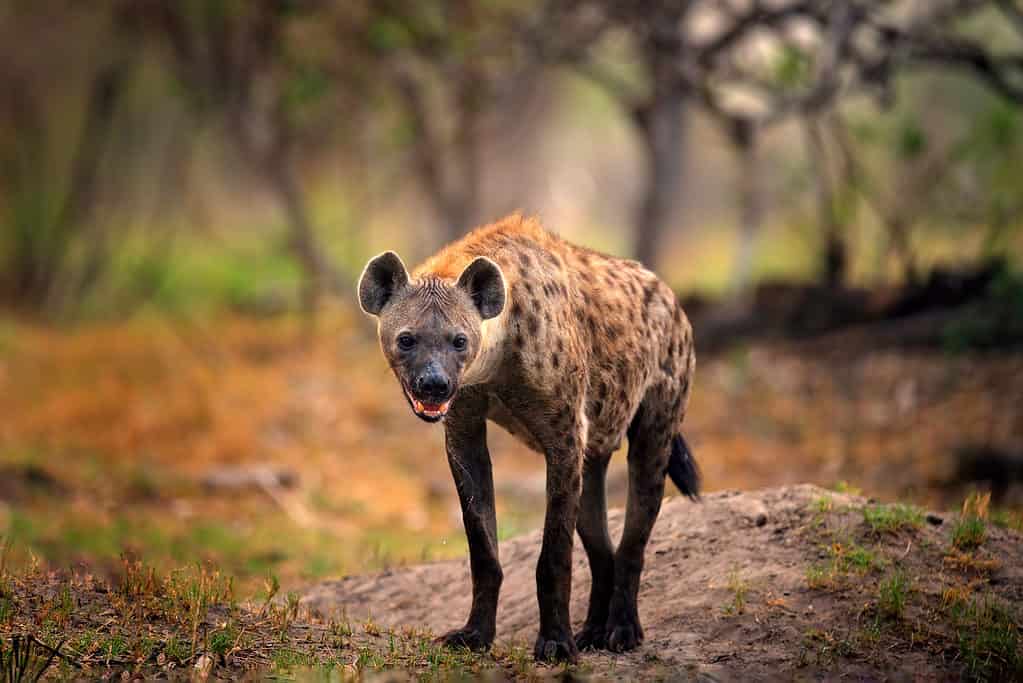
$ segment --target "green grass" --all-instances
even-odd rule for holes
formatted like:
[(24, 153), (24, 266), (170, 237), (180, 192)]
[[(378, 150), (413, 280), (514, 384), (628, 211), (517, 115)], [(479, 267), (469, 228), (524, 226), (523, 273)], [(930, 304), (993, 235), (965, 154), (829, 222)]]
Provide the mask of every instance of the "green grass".
[(809, 587), (817, 589), (835, 587), (851, 573), (863, 575), (873, 571), (878, 571), (884, 568), (885, 562), (875, 550), (860, 545), (852, 541), (842, 543), (833, 543), (825, 547), (830, 557), (830, 561), (826, 563), (818, 563), (806, 568), (806, 579)]
[(832, 496), (820, 496), (814, 500), (813, 507), (815, 511), (822, 514), (829, 512), (833, 509), (834, 502)]
[(861, 573), (865, 573), (872, 570), (882, 568), (883, 562), (874, 551), (864, 547), (856, 545), (850, 546), (842, 557), (845, 566)]
[(287, 672), (297, 667), (307, 667), (315, 664), (315, 658), (303, 651), (286, 647), (282, 647), (273, 653), (272, 658), (272, 664), (274, 669), (280, 671)]
[(836, 482), (834, 488), (836, 492), (857, 496), (863, 495), (862, 489), (851, 484), (844, 480)]
[(971, 600), (955, 602), (950, 608), (951, 616), (956, 629), (960, 657), (966, 674), (970, 679), (983, 681), (1016, 680), (1023, 678), (1023, 654), (1021, 648), (1018, 616), (1013, 614), (1008, 607), (988, 596)]
[(1000, 528), (1011, 529), (1019, 532), (1023, 532), (1023, 513), (1009, 511), (1002, 509), (997, 509), (990, 512), (990, 520), (992, 524)]
[(904, 615), (906, 605), (911, 587), (910, 577), (902, 569), (897, 569), (880, 582), (878, 589), (878, 610), (880, 615), (889, 619), (901, 619)]
[(965, 551), (975, 549), (983, 543), (987, 535), (987, 528), (985, 520), (973, 515), (963, 515), (955, 523), (952, 530), (952, 543), (955, 548)]
[(896, 503), (898, 504), (868, 506), (863, 508), (864, 521), (874, 534), (896, 533), (905, 530), (917, 530), (923, 525), (925, 517), (924, 512), (918, 507), (908, 504)]
[(749, 583), (743, 578), (739, 572), (738, 567), (733, 567), (728, 576), (728, 589), (732, 594), (732, 599), (723, 608), (724, 614), (731, 616), (743, 614), (745, 610), (749, 588)]
[(806, 580), (809, 588), (814, 589), (820, 589), (830, 586), (833, 578), (833, 573), (829, 567), (818, 564), (814, 564), (807, 567), (806, 574)]

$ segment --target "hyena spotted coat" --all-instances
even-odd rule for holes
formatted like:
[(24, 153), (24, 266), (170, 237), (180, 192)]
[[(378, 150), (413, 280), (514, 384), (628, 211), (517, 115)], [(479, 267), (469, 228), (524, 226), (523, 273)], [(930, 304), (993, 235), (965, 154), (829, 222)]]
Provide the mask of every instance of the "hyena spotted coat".
[[(544, 230), (536, 220), (513, 215), (454, 242), (409, 274), (398, 256), (390, 251), (370, 260), (359, 282), (360, 305), (377, 318), (381, 347), (414, 413), (428, 422), (444, 421), (447, 456), (459, 495), (470, 552), (473, 598), (467, 625), (442, 637), (444, 643), (482, 649), (492, 645), (502, 573), (498, 555), (492, 474), (486, 439), (486, 420), (497, 423), (547, 459), (547, 503), (542, 546), (536, 574), (540, 619), (535, 658), (575, 660), (579, 648), (632, 649), (644, 640), (636, 605), (645, 547), (661, 505), (666, 474), (692, 499), (698, 496), (698, 471), (681, 434), (695, 363), (692, 329), (672, 290), (642, 265), (576, 246)], [(624, 535), (615, 550), (607, 529), (605, 479), (609, 458), (627, 436), (629, 487)], [(580, 533), (594, 579), (584, 628), (573, 636), (569, 622), (573, 531)]]

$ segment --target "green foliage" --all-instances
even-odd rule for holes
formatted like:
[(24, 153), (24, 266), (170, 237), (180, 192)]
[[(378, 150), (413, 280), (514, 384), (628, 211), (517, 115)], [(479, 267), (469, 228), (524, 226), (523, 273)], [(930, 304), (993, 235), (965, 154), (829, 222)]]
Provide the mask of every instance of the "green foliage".
[(233, 624), (229, 623), (212, 633), (209, 638), (209, 650), (215, 654), (223, 656), (234, 646), (238, 639), (239, 635), (237, 628)]
[(794, 45), (786, 44), (779, 52), (774, 69), (774, 80), (776, 84), (785, 89), (794, 89), (805, 84), (811, 76), (813, 65), (810, 55), (805, 51)]
[(901, 619), (904, 613), (911, 585), (908, 575), (902, 569), (897, 569), (880, 582), (878, 590), (878, 609), (881, 616), (891, 619)]
[(883, 569), (886, 563), (874, 549), (868, 548), (850, 540), (845, 542), (835, 542), (824, 548), (830, 557), (829, 563), (817, 563), (807, 568), (806, 575), (808, 587), (817, 589), (837, 587), (848, 578), (850, 573), (860, 576)]
[(914, 530), (920, 528), (924, 521), (924, 512), (919, 508), (909, 504), (896, 503), (898, 504), (867, 506), (863, 508), (864, 521), (874, 534), (895, 533), (905, 530)]
[(411, 43), (411, 36), (406, 26), (392, 17), (386, 16), (378, 16), (370, 23), (367, 33), (368, 40), (373, 48), (385, 53), (397, 50), (406, 46)]
[(943, 332), (944, 345), (947, 350), (954, 353), (977, 349), (988, 349), (1014, 347), (1023, 344), (1023, 274), (1005, 266), (992, 282), (986, 296), (981, 302), (970, 308), (960, 317), (946, 326)]
[(983, 543), (986, 537), (986, 521), (980, 518), (972, 515), (964, 515), (957, 520), (952, 531), (952, 543), (955, 548), (965, 551), (977, 548)]
[(896, 151), (899, 157), (904, 160), (914, 160), (920, 157), (926, 152), (928, 143), (926, 132), (915, 118), (906, 117), (898, 127), (896, 139)]
[(281, 671), (289, 671), (297, 667), (308, 666), (312, 665), (315, 660), (309, 654), (296, 649), (283, 647), (274, 652), (272, 659), (274, 669)]
[(989, 596), (966, 601), (957, 601), (950, 606), (952, 619), (957, 632), (959, 652), (966, 674), (973, 681), (1019, 680), (1023, 675), (1023, 653), (1021, 649), (1018, 618), (1008, 608)]

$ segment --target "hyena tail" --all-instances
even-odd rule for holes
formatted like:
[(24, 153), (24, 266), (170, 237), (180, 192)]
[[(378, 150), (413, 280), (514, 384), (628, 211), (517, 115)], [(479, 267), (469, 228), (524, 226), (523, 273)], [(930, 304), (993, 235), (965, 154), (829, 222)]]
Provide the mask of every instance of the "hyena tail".
[(699, 492), (701, 476), (698, 466), (687, 443), (680, 431), (672, 438), (670, 454), (667, 469), (667, 474), (682, 493), (694, 501), (699, 499)]

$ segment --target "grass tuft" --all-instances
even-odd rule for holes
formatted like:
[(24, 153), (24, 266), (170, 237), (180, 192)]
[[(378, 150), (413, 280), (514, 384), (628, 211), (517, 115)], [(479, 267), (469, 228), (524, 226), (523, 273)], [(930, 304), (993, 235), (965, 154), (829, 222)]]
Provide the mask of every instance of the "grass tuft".
[(729, 574), (728, 581), (728, 589), (732, 592), (733, 596), (731, 601), (723, 607), (723, 612), (727, 615), (731, 616), (743, 614), (745, 609), (749, 588), (749, 584), (741, 576), (737, 567), (733, 567)]
[(1023, 654), (1021, 648), (1018, 620), (1007, 607), (990, 597), (971, 599), (952, 599), (949, 609), (956, 631), (959, 652), (966, 676), (974, 680), (1020, 680), (1023, 676)]
[(924, 512), (919, 508), (912, 505), (897, 503), (898, 504), (868, 506), (863, 508), (864, 520), (871, 532), (876, 535), (897, 533), (904, 530), (917, 530), (923, 525), (925, 517)]
[(902, 569), (897, 569), (880, 582), (878, 590), (878, 609), (881, 616), (891, 619), (901, 619), (904, 614), (909, 592), (911, 588), (911, 583), (907, 574)]
[(973, 494), (964, 501), (961, 515), (953, 527), (952, 534), (952, 543), (954, 548), (965, 551), (977, 548), (986, 540), (987, 532), (987, 523), (990, 500), (990, 493), (984, 494)]
[(806, 576), (808, 587), (817, 589), (836, 587), (850, 572), (861, 576), (873, 571), (878, 571), (884, 568), (886, 562), (873, 550), (850, 541), (845, 543), (836, 542), (825, 547), (831, 559), (828, 563), (811, 565), (807, 570)]

